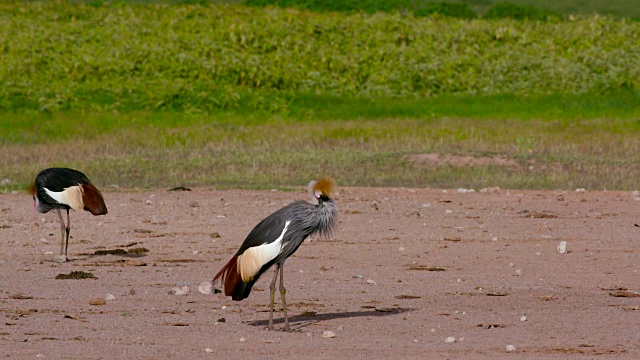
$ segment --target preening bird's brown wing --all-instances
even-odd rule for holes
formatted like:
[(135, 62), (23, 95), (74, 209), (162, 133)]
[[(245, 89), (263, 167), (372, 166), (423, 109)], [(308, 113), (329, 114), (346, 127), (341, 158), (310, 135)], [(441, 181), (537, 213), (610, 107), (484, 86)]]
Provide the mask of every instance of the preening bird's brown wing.
[(81, 185), (83, 194), (82, 197), (84, 206), (84, 210), (90, 211), (94, 215), (107, 215), (107, 208), (102, 195), (98, 189), (91, 183)]

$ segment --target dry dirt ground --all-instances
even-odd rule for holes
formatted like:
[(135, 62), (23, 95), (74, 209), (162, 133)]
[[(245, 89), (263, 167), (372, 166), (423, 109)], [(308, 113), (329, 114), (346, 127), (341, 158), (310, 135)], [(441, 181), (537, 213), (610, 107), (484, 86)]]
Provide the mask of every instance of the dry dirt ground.
[[(96, 218), (86, 212), (72, 212), (70, 262), (60, 264), (53, 261), (60, 248), (58, 215), (36, 213), (27, 194), (0, 194), (0, 357), (15, 359), (205, 359), (331, 358), (386, 359), (397, 358), (448, 359), (545, 358), (640, 358), (640, 202), (629, 192), (573, 192), (499, 190), (487, 193), (460, 193), (454, 190), (390, 188), (341, 188), (335, 197), (341, 209), (339, 228), (331, 240), (308, 240), (284, 266), (292, 332), (282, 332), (281, 312), (276, 313), (276, 331), (266, 331), (269, 272), (260, 280), (248, 300), (236, 303), (220, 294), (201, 294), (197, 285), (211, 280), (259, 220), (287, 203), (308, 197), (302, 187), (294, 192), (272, 191), (224, 191), (196, 188), (191, 191), (104, 191), (110, 214)], [(97, 279), (55, 279), (74, 270), (92, 273)], [(175, 286), (189, 288), (185, 296), (170, 293)], [(97, 250), (118, 250), (124, 254), (96, 255)], [(556, 248), (561, 241), (567, 241), (567, 252), (561, 255)], [(336, 333), (334, 338), (322, 337), (325, 331)], [(103, 301), (110, 293), (115, 299)]]

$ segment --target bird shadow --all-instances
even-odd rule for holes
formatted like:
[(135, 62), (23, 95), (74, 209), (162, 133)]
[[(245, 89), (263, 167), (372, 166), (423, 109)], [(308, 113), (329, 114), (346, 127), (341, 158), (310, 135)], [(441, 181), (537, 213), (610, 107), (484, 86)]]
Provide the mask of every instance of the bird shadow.
[[(391, 308), (377, 309), (358, 311), (352, 311), (328, 313), (319, 313), (311, 314), (305, 313), (293, 316), (289, 316), (289, 323), (292, 330), (300, 330), (308, 326), (319, 322), (337, 319), (364, 317), (382, 317), (414, 311), (414, 308), (402, 308)], [(256, 320), (244, 322), (249, 325), (256, 326), (268, 326), (268, 319), (266, 320)], [(278, 317), (273, 320), (274, 325), (277, 324), (284, 324), (284, 317)]]

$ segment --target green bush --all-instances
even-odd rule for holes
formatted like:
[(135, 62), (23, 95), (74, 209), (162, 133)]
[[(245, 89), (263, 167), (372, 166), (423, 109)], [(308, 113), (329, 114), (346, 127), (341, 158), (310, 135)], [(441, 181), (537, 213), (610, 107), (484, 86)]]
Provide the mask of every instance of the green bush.
[(579, 18), (570, 22), (522, 22), (510, 20), (474, 21), (437, 16), (418, 19), (398, 13), (340, 15), (243, 6), (153, 5), (105, 4), (99, 7), (61, 2), (8, 3), (0, 1), (0, 111), (24, 109), (46, 110), (71, 109), (108, 109), (119, 110), (156, 109), (198, 112), (247, 106), (259, 109), (284, 109), (288, 105), (283, 100), (305, 93), (341, 97), (416, 99), (444, 95), (484, 95), (599, 94), (625, 90), (640, 91), (640, 46), (640, 23), (603, 17)]
[(488, 19), (501, 19), (508, 18), (518, 20), (538, 20), (542, 21), (553, 20), (561, 20), (563, 16), (551, 10), (539, 8), (534, 6), (524, 5), (519, 5), (508, 3), (501, 3), (493, 6), (486, 12), (483, 18)]

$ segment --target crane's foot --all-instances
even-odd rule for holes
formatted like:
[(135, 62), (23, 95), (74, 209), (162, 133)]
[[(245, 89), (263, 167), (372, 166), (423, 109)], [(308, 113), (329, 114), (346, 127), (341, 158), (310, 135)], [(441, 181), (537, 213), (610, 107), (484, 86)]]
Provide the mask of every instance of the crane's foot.
[(66, 255), (56, 255), (53, 260), (58, 263), (64, 263), (68, 261), (70, 261), (69, 260)]

